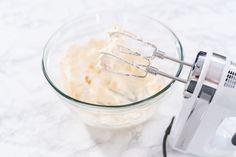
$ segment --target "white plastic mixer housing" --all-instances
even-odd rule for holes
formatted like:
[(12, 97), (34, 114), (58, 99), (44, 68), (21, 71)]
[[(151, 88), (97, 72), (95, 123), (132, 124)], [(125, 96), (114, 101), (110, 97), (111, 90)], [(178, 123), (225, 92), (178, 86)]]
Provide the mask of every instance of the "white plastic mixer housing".
[(234, 132), (230, 136), (220, 135), (217, 132), (224, 121), (231, 117), (236, 117), (236, 62), (230, 60), (226, 57), (215, 53), (207, 53), (200, 51), (197, 56), (188, 78), (184, 93), (184, 101), (182, 109), (177, 118), (177, 120), (174, 124), (170, 136), (170, 144), (175, 150), (196, 155), (209, 157), (214, 156), (224, 156), (231, 153), (236, 149), (236, 125)]

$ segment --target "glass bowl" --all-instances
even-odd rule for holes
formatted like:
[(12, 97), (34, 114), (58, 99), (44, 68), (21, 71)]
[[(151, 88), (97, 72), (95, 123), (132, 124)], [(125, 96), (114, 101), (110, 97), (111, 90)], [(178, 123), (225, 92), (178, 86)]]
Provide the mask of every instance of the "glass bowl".
[[(70, 46), (76, 43), (82, 43), (89, 40), (91, 38), (104, 38), (106, 32), (112, 28), (116, 24), (117, 24), (126, 30), (131, 32), (140, 36), (145, 40), (156, 44), (160, 50), (164, 51), (171, 56), (183, 60), (183, 55), (181, 43), (173, 32), (166, 26), (157, 20), (146, 16), (124, 11), (116, 12), (107, 11), (83, 16), (77, 18), (59, 28), (50, 38), (45, 47), (43, 52), (42, 69), (45, 77), (51, 86), (55, 91), (64, 101), (67, 106), (71, 108), (71, 110), (80, 116), (85, 123), (94, 126), (116, 128), (126, 127), (138, 124), (145, 121), (150, 118), (161, 104), (161, 100), (169, 99), (165, 93), (170, 90), (175, 80), (164, 78), (165, 79), (163, 87), (159, 92), (144, 99), (136, 102), (114, 106), (95, 104), (81, 101), (74, 98), (67, 94), (60, 82), (60, 63), (65, 54)], [(163, 59), (159, 59), (157, 61), (159, 69), (178, 77), (182, 69), (182, 65)]]

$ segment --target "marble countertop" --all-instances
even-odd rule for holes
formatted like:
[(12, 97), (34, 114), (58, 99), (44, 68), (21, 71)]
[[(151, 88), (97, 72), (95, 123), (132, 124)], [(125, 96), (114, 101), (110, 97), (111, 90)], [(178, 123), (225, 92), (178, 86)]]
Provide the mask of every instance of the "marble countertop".
[[(0, 6), (0, 96), (0, 156), (5, 157), (121, 157), (162, 157), (161, 144), (165, 128), (169, 122), (172, 115), (178, 112), (182, 102), (181, 92), (176, 92), (170, 96), (173, 101), (158, 110), (159, 113), (146, 123), (133, 128), (116, 130), (109, 130), (87, 127), (75, 116), (71, 112), (61, 101), (49, 87), (42, 73), (41, 66), (41, 59), (43, 47), (50, 36), (60, 25), (79, 15), (92, 11), (111, 9), (127, 9), (149, 15), (158, 19), (173, 29), (181, 41), (184, 49), (186, 60), (193, 60), (198, 50), (213, 51), (229, 55), (236, 58), (236, 0), (199, 0), (194, 1), (178, 0), (151, 0), (147, 1), (141, 0), (109, 0), (69, 0), (65, 1), (59, 0), (0, 0)], [(169, 150), (169, 157), (190, 157), (189, 155), (185, 155)], [(177, 83), (174, 89), (180, 91), (183, 89), (183, 85)]]

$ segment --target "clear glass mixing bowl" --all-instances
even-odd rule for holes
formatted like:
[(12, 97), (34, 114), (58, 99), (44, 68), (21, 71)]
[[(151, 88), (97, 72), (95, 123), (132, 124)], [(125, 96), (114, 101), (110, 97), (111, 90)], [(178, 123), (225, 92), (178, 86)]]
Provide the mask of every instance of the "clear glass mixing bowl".
[[(82, 43), (89, 40), (91, 38), (95, 38), (100, 39), (104, 38), (107, 31), (117, 24), (126, 30), (138, 35), (147, 41), (149, 41), (157, 45), (159, 49), (166, 52), (167, 54), (177, 58), (183, 60), (183, 55), (181, 43), (176, 36), (170, 29), (160, 22), (152, 18), (134, 13), (121, 11), (123, 12), (102, 12), (79, 17), (64, 25), (55, 32), (48, 41), (44, 49), (42, 63), (42, 67), (44, 75), (51, 86), (55, 91), (64, 101), (67, 106), (70, 107), (73, 112), (77, 113), (85, 123), (94, 126), (116, 128), (125, 127), (138, 124), (145, 121), (153, 115), (158, 107), (161, 103), (161, 100), (168, 99), (165, 95), (175, 81), (170, 79), (165, 78), (164, 85), (162, 89), (157, 93), (139, 101), (128, 104), (124, 104), (115, 106), (106, 106), (98, 104), (92, 104), (75, 99), (67, 94), (60, 82), (60, 63), (65, 54), (70, 46), (76, 43)], [(168, 61), (159, 59), (157, 62), (160, 69), (178, 77), (182, 69), (181, 65)]]

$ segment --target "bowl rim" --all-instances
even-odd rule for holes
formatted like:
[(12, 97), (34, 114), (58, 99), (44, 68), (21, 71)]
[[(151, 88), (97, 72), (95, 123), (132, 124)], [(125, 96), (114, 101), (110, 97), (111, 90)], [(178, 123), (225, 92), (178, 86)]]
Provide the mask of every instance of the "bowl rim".
[[(150, 100), (156, 97), (157, 97), (166, 91), (172, 86), (175, 81), (176, 80), (171, 80), (167, 85), (158, 92), (150, 96), (145, 98), (138, 101), (125, 104), (117, 105), (106, 105), (91, 103), (79, 100), (72, 97), (68, 95), (57, 87), (50, 78), (47, 72), (47, 58), (46, 56), (48, 47), (50, 46), (50, 43), (58, 33), (66, 27), (79, 19), (82, 19), (88, 17), (92, 17), (96, 14), (86, 14), (86, 15), (76, 17), (68, 22), (67, 22), (62, 25), (50, 36), (43, 49), (42, 61), (41, 63), (42, 69), (44, 76), (53, 89), (62, 96), (69, 100), (79, 104), (80, 105), (90, 106), (92, 107), (111, 108), (119, 108), (135, 106), (141, 104), (146, 101)], [(128, 12), (129, 15), (130, 14), (137, 16), (142, 16), (146, 18), (150, 19), (156, 22), (166, 29), (166, 30), (170, 32), (177, 44), (176, 44), (179, 49), (178, 56), (180, 60), (184, 60), (183, 50), (182, 45), (179, 39), (175, 33), (167, 26), (158, 20), (152, 17), (138, 13), (132, 14), (134, 13)], [(179, 64), (179, 67), (175, 75), (177, 77), (179, 76), (183, 68), (183, 64)], [(115, 13), (118, 11), (103, 11), (99, 12), (95, 13), (98, 14), (109, 12), (110, 13)], [(127, 12), (123, 11), (123, 15), (127, 14)]]

